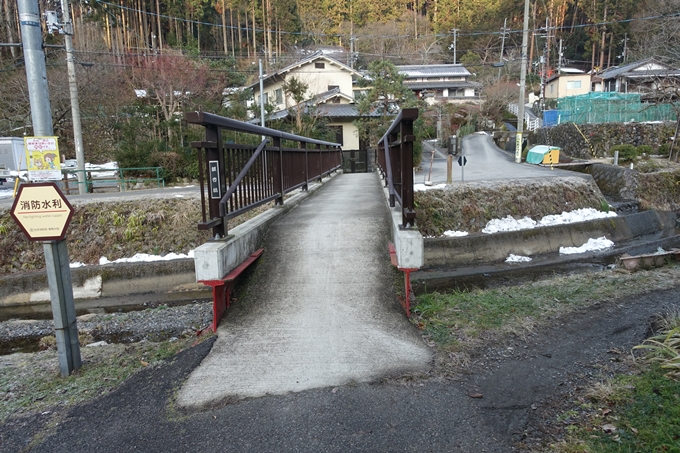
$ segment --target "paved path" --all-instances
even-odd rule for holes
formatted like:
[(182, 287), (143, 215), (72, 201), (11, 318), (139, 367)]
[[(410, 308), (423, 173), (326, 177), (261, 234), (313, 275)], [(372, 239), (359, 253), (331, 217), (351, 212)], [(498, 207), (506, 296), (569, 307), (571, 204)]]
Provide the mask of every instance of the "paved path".
[(391, 374), (426, 369), (431, 358), (430, 351), (407, 321), (394, 299), (396, 272), (391, 268), (387, 248), (389, 229), (388, 212), (378, 177), (374, 173), (339, 175), (314, 196), (285, 215), (270, 228), (265, 245), (265, 252), (238, 303), (229, 309), (218, 330), (218, 339), (209, 355), (192, 374), (179, 393), (178, 402), (181, 406), (199, 407), (227, 400), (291, 392), (372, 380)]
[[(464, 137), (462, 143), (462, 153), (468, 159), (464, 171), (464, 182), (488, 180), (528, 178), (537, 178), (575, 176), (579, 176), (579, 173), (565, 170), (555, 169), (524, 163), (518, 164), (514, 162), (514, 157), (498, 148), (494, 143), (491, 136), (484, 134), (474, 134)], [(446, 157), (437, 152), (434, 159), (430, 179), (435, 184), (446, 183), (446, 169), (447, 161)], [(423, 183), (427, 178), (430, 166), (431, 146), (423, 154), (423, 160), (420, 171), (416, 173), (414, 183)], [(460, 183), (462, 174), (461, 168), (454, 159), (452, 183)]]

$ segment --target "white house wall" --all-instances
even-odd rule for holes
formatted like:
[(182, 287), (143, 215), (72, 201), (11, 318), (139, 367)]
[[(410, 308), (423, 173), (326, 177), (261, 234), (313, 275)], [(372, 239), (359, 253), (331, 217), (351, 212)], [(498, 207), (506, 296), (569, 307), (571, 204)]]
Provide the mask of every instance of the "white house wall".
[(350, 121), (342, 123), (336, 123), (343, 126), (343, 143), (342, 150), (359, 150), (359, 132), (357, 127)]
[[(345, 69), (322, 58), (304, 64), (297, 68), (291, 70), (284, 75), (286, 81), (294, 77), (308, 86), (307, 92), (305, 94), (305, 99), (327, 91), (329, 86), (339, 86), (340, 92), (349, 94), (353, 92), (352, 75)], [(284, 80), (273, 82), (269, 82), (265, 84), (264, 91), (267, 95), (269, 104), (274, 104), (275, 100), (275, 94), (277, 89), (283, 89)], [(286, 105), (285, 101), (279, 104), (275, 104), (275, 110), (281, 110), (296, 105), (295, 101), (289, 96)], [(257, 104), (259, 105), (259, 87), (255, 87), (253, 93)], [(315, 67), (316, 63), (324, 63), (324, 69)]]

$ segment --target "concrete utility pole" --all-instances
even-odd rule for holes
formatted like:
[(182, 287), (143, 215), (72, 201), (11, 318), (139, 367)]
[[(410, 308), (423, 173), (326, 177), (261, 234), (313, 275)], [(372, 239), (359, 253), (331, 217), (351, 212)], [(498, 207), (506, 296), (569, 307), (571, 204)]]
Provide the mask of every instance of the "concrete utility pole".
[(263, 79), (263, 72), (262, 61), (260, 58), (259, 63), (259, 77), (260, 99), (260, 104), (261, 122), (261, 126), (265, 128), (265, 107), (264, 102)]
[(500, 81), (503, 62), (504, 45), (507, 31), (508, 31), (507, 26), (507, 18), (505, 18), (504, 21), (504, 25), (502, 29), (502, 40), (500, 53), (499, 57), (498, 80), (499, 81)]
[(529, 0), (525, 0), (524, 13), (523, 35), (522, 44), (520, 82), (520, 86), (518, 112), (518, 119), (516, 139), (515, 158), (515, 163), (521, 163), (521, 159), (523, 138), (523, 128), (525, 105), (525, 89), (526, 83), (527, 61), (529, 10)]
[(77, 174), (79, 194), (83, 195), (87, 193), (85, 173), (85, 163), (81, 121), (78, 92), (76, 77), (75, 60), (73, 54), (73, 44), (72, 37), (74, 29), (70, 17), (69, 0), (62, 0), (62, 17), (64, 25), (66, 57), (71, 106), (77, 167)]
[(456, 64), (457, 58), (457, 33), (458, 29), (454, 28), (451, 31), (453, 35), (453, 63)]
[[(81, 367), (81, 361), (69, 263), (68, 253), (65, 240), (47, 241), (43, 243), (47, 274), (50, 291), (61, 374), (66, 377), (74, 370)], [(37, 0), (17, 0), (24, 55), (34, 136), (53, 136), (52, 120), (47, 81), (45, 59), (42, 45), (41, 22)]]
[(28, 88), (32, 123), (35, 136), (53, 136), (53, 131), (49, 95), (47, 83), (45, 59), (42, 43), (41, 22), (37, 0), (19, 0), (17, 1)]

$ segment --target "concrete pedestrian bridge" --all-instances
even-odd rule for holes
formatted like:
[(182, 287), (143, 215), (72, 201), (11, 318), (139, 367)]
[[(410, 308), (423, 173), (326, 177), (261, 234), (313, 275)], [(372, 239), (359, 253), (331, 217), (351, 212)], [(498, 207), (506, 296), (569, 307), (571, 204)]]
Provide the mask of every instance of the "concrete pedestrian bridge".
[[(378, 173), (340, 174), (341, 157), (338, 145), (291, 135), (203, 113), (187, 114), (188, 121), (206, 127), (206, 141), (194, 143), (206, 169), (202, 179), (204, 213), (200, 228), (212, 229), (215, 239), (194, 250), (196, 279), (213, 287), (215, 317), (213, 327), (218, 336), (213, 349), (178, 392), (177, 404), (190, 408), (201, 408), (239, 399), (373, 381), (384, 377), (425, 372), (431, 367), (432, 353), (405, 316), (397, 300), (402, 270), (404, 282), (402, 303), (408, 316), (412, 271), (419, 286), (437, 287), (447, 280), (464, 277), (465, 264), (502, 261), (508, 253), (550, 254), (555, 245), (581, 245), (592, 234), (612, 236), (624, 241), (674, 225), (674, 219), (651, 211), (626, 219), (593, 224), (592, 228), (576, 227), (545, 228), (539, 233), (516, 232), (458, 239), (433, 239), (426, 242), (415, 226), (412, 161), (413, 123), (418, 110), (402, 110), (379, 144)], [(516, 164), (492, 147), (487, 136), (472, 136), (467, 143), (472, 177), (565, 177), (566, 172)], [(232, 129), (272, 137), (249, 147), (223, 144), (223, 134)], [(274, 200), (278, 206), (232, 229), (227, 228), (228, 219), (250, 208)], [(235, 302), (230, 308), (231, 291), (234, 280), (252, 263)], [(559, 258), (535, 261), (541, 266), (566, 261)], [(299, 188), (303, 191), (284, 200), (283, 195)], [(419, 273), (429, 263), (440, 268)], [(296, 140), (296, 147), (283, 146)]]
[(282, 215), (269, 226), (263, 246), (265, 251), (217, 329), (218, 338), (211, 352), (190, 377), (178, 394), (178, 405), (200, 407), (229, 400), (376, 380), (389, 375), (427, 371), (432, 353), (405, 317), (396, 300), (395, 291), (399, 276), (390, 262), (387, 245), (390, 240), (390, 215), (379, 178), (373, 173), (339, 175), (331, 178), (303, 202)]

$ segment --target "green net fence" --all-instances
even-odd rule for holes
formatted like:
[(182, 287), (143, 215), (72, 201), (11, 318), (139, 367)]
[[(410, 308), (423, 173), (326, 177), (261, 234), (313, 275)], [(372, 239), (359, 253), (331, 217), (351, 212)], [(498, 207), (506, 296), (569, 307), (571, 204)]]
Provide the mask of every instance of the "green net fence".
[(593, 92), (587, 94), (563, 98), (558, 100), (557, 111), (552, 111), (551, 115), (556, 123), (572, 122), (576, 124), (622, 122), (676, 121), (676, 115), (671, 105), (667, 104), (651, 104), (641, 102), (641, 97), (639, 93)]

